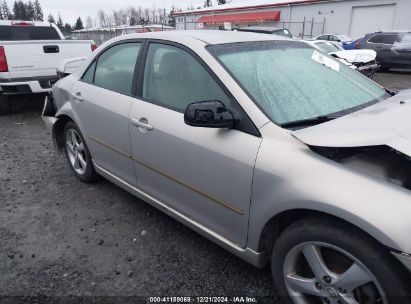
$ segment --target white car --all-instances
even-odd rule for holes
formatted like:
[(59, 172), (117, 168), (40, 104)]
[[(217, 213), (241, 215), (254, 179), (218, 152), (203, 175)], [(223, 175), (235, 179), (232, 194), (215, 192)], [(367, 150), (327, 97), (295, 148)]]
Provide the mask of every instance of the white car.
[(48, 22), (18, 21), (0, 20), (0, 114), (7, 112), (15, 106), (13, 103), (19, 103), (23, 98), (10, 98), (17, 95), (45, 93), (50, 92), (52, 84), (58, 80), (56, 69), (60, 61), (72, 58), (84, 58), (91, 54), (96, 47), (92, 40), (66, 40), (56, 25)]
[(313, 38), (313, 40), (316, 40), (331, 41), (335, 43), (336, 43), (342, 47), (344, 45), (348, 43), (352, 42), (352, 39), (348, 36), (340, 34), (323, 34)]
[(311, 41), (304, 41), (315, 48), (336, 58), (340, 59), (340, 61), (354, 69), (359, 71), (367, 77), (372, 78), (376, 69), (380, 66), (375, 62), (377, 54), (374, 50), (365, 49), (345, 50), (343, 48), (332, 42), (326, 41), (316, 40)]

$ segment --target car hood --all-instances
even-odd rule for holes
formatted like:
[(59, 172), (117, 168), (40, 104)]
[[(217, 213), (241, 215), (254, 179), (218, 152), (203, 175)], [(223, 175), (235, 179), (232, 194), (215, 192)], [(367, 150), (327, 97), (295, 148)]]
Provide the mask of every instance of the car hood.
[(374, 105), (334, 120), (310, 127), (291, 132), (297, 138), (308, 145), (328, 147), (352, 147), (375, 146), (386, 145), (411, 157), (411, 90), (405, 90), (392, 97), (385, 100)]
[(363, 50), (344, 50), (331, 53), (331, 54), (343, 59), (344, 59), (350, 63), (366, 63), (375, 60), (377, 53), (373, 50), (361, 49)]

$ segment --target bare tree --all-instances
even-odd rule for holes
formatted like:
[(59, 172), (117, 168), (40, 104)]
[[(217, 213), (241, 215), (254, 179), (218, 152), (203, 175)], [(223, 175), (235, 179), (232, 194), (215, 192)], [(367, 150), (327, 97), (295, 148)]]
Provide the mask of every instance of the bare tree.
[(162, 8), (158, 8), (157, 10), (158, 20), (159, 23), (164, 23), (166, 18), (166, 9)]
[(143, 11), (142, 19), (143, 18), (148, 24), (150, 21), (150, 10), (148, 8), (144, 8)]
[(87, 16), (85, 23), (86, 28), (92, 28), (94, 25), (93, 19), (89, 16)]
[(114, 25), (117, 26), (122, 25), (122, 23), (120, 17), (119, 11), (117, 11), (113, 10), (112, 14), (113, 20)]
[(100, 27), (106, 27), (107, 25), (106, 14), (103, 10), (99, 10), (97, 13), (97, 17), (99, 24)]

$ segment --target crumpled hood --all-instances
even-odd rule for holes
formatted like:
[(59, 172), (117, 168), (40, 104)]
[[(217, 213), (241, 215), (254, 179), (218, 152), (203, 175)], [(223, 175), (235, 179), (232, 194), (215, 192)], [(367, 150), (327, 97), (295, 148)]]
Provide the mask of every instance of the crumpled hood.
[(292, 135), (308, 145), (330, 147), (350, 147), (373, 146), (386, 145), (411, 157), (411, 90), (405, 90), (390, 98), (369, 107), (334, 120), (310, 127), (298, 130), (292, 131)]
[(373, 50), (362, 49), (360, 50), (344, 50), (331, 53), (331, 54), (335, 55), (340, 58), (344, 59), (350, 63), (366, 63), (375, 60), (377, 53)]

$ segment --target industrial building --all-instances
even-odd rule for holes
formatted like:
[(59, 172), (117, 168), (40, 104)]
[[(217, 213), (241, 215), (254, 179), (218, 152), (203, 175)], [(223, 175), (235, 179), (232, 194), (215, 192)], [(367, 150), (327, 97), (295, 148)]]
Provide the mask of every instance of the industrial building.
[(325, 33), (334, 33), (345, 34), (355, 39), (367, 33), (382, 30), (411, 30), (411, 0), (278, 0), (234, 0), (228, 4), (175, 13), (177, 30), (202, 29), (223, 29), (227, 30), (254, 25), (285, 27), (289, 29), (294, 36), (301, 38), (308, 38)]

